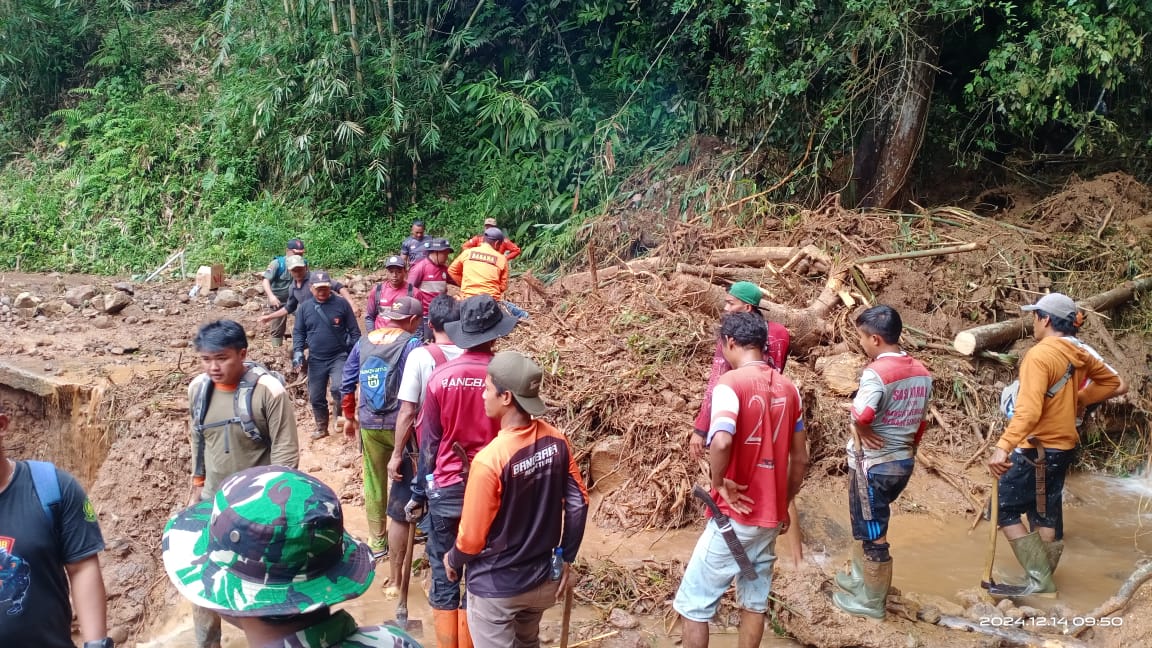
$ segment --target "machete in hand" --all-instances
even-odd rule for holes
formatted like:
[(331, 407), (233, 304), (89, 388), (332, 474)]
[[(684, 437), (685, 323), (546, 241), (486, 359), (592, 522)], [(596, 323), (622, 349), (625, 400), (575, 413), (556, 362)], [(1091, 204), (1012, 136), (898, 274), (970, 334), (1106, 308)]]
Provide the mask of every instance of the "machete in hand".
[(697, 484), (693, 489), (693, 495), (703, 501), (711, 513), (732, 555), (740, 569), (741, 575), (748, 580), (756, 580), (758, 576), (743, 546), (737, 536), (729, 518), (723, 513), (709, 493)]

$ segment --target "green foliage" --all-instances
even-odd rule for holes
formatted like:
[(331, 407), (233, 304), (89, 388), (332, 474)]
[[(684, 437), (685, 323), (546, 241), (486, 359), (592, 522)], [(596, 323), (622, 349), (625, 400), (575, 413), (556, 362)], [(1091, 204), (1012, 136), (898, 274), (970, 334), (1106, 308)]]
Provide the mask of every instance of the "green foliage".
[[(127, 0), (0, 0), (0, 150), (18, 151), (0, 177), (1, 266), (110, 272), (150, 270), (176, 249), (188, 248), (191, 261), (224, 260), (232, 270), (259, 267), (291, 236), (304, 236), (325, 266), (370, 265), (398, 247), (412, 219), (426, 220), (430, 233), (458, 240), (475, 232), (484, 216), (495, 216), (540, 270), (552, 270), (581, 246), (589, 217), (601, 215), (629, 173), (644, 167), (652, 177), (678, 161), (665, 154), (691, 134), (704, 133), (746, 141), (788, 163), (806, 162), (782, 191), (816, 194), (825, 175), (859, 146), (862, 134), (891, 111), (911, 52), (929, 47), (939, 53), (927, 145), (969, 162), (990, 149), (1024, 146), (1086, 154), (1108, 147), (1147, 154), (1152, 142), (1144, 100), (1152, 66), (1144, 40), (1152, 28), (1152, 11), (1144, 0), (992, 0), (847, 0), (738, 0), (529, 0), (521, 2), (410, 0), (177, 0), (143, 4)], [(777, 180), (759, 169), (748, 169), (743, 196)], [(706, 187), (694, 183), (678, 199), (682, 210)]]

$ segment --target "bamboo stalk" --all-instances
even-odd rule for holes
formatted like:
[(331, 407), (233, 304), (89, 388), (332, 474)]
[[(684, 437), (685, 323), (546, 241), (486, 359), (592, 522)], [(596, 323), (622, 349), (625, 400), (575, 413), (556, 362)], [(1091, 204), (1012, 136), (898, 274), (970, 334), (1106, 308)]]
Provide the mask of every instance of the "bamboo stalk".
[(940, 248), (916, 250), (912, 251), (879, 255), (861, 258), (854, 262), (858, 264), (873, 263), (884, 261), (899, 260), (953, 254), (972, 251), (979, 249), (983, 246), (979, 243), (967, 243), (962, 245), (942, 247)]
[(339, 35), (340, 32), (338, 15), (336, 5), (336, 0), (329, 0), (329, 5), (331, 21), (331, 30), (333, 35)]
[(357, 81), (362, 88), (364, 81), (362, 70), (362, 61), (360, 45), (358, 40), (357, 31), (358, 24), (356, 6), (356, 0), (349, 0), (350, 41), (350, 45), (354, 55), (354, 62)]

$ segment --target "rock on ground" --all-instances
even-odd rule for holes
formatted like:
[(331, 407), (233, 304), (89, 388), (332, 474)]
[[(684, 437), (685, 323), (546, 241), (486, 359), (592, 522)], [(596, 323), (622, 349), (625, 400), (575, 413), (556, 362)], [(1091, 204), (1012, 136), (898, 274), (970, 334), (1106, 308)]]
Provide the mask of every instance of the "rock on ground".
[(233, 290), (227, 289), (220, 289), (214, 301), (215, 307), (232, 308), (242, 305), (242, 301)]
[(88, 302), (94, 298), (97, 294), (96, 288), (91, 285), (82, 285), (68, 289), (65, 293), (64, 298), (65, 302), (75, 308), (82, 308)]
[(117, 314), (133, 303), (133, 298), (124, 292), (116, 291), (103, 297), (103, 311), (108, 315)]

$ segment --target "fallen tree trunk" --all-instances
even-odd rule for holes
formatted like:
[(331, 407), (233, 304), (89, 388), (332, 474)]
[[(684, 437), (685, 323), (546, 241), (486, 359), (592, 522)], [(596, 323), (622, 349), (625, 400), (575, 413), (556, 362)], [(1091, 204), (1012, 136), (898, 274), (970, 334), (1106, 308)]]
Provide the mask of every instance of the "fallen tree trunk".
[(664, 267), (665, 261), (662, 257), (655, 256), (633, 260), (629, 262), (616, 265), (597, 268), (595, 272), (588, 271), (571, 274), (564, 277), (557, 283), (562, 289), (572, 291), (593, 287), (592, 283), (594, 279), (598, 285), (622, 272), (632, 274), (643, 272), (653, 272)]
[(1029, 648), (1089, 648), (1089, 645), (1079, 640), (1067, 638), (1048, 637), (1031, 633), (1014, 627), (982, 625), (964, 618), (951, 616), (941, 616), (937, 624), (943, 627), (955, 630), (962, 630), (986, 635), (1000, 640), (1014, 646), (1021, 646)]
[[(960, 353), (971, 356), (982, 350), (1004, 346), (1022, 338), (1031, 332), (1031, 321), (1022, 316), (1012, 319), (980, 326), (962, 331), (956, 335), (952, 347)], [(1152, 276), (1128, 282), (1114, 289), (1094, 295), (1078, 302), (1081, 307), (1093, 311), (1110, 310), (1130, 300), (1137, 294), (1152, 289)]]
[(707, 257), (707, 262), (712, 265), (737, 265), (757, 267), (763, 267), (767, 264), (783, 265), (782, 269), (787, 269), (805, 260), (810, 260), (802, 272), (806, 272), (809, 268), (817, 272), (828, 272), (833, 266), (831, 258), (821, 249), (813, 245), (808, 245), (803, 247), (755, 247), (723, 248), (712, 250)]
[[(1106, 601), (1094, 610), (1083, 617), (1084, 620), (1091, 619), (1095, 620), (1112, 615), (1126, 606), (1139, 588), (1152, 577), (1152, 561), (1135, 570), (1124, 583), (1115, 595)], [(1071, 636), (1077, 636), (1090, 626), (1082, 625), (1078, 627), (1067, 627), (1064, 633)]]
[[(724, 267), (709, 265), (697, 265), (682, 263), (677, 263), (676, 272), (702, 277), (711, 280), (718, 279), (725, 283), (730, 283), (740, 281), (748, 281), (762, 285), (765, 281), (774, 280), (780, 271), (773, 272), (774, 268), (766, 267), (762, 269)], [(865, 281), (869, 286), (880, 286), (891, 276), (891, 272), (888, 268), (876, 267), (856, 267)]]

